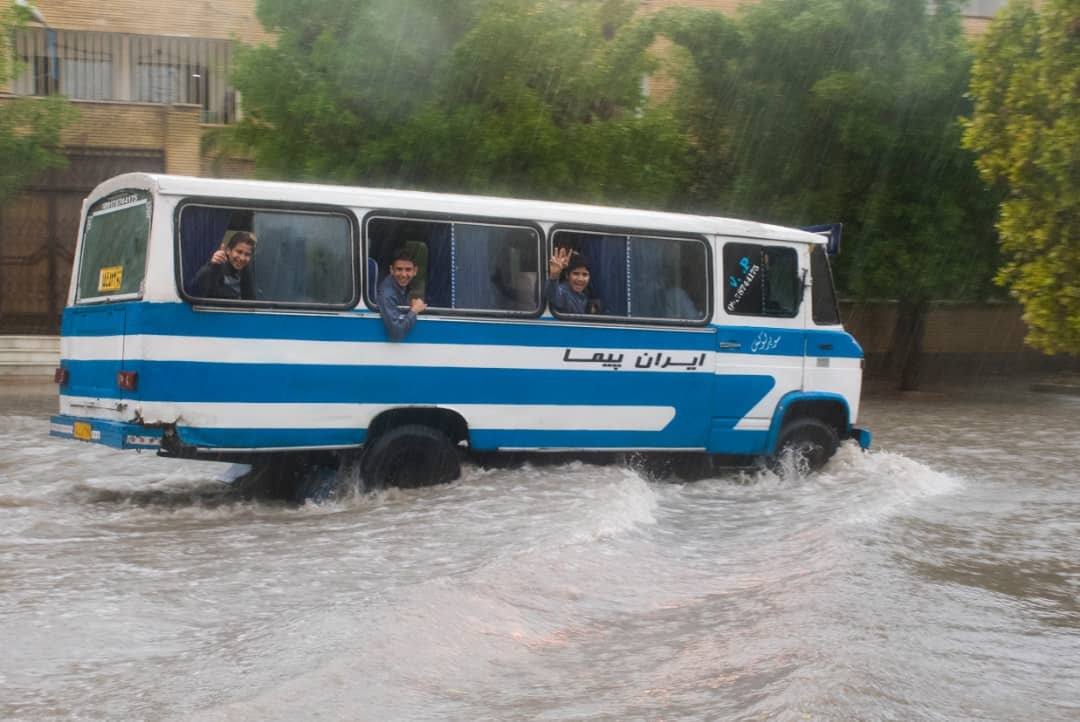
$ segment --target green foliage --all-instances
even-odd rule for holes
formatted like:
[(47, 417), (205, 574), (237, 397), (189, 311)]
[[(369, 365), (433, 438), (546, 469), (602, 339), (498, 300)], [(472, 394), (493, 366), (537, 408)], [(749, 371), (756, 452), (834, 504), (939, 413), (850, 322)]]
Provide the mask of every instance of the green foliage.
[[(0, 101), (0, 192), (0, 203), (13, 195), (38, 173), (50, 167), (62, 166), (66, 161), (60, 150), (60, 135), (62, 128), (75, 116), (69, 102), (57, 97), (46, 98), (14, 98)], [(13, 78), (20, 68), (12, 63), (11, 39), (16, 28), (21, 27), (24, 19), (15, 11), (19, 9), (9, 5), (0, 5), (0, 86)]]
[[(627, 0), (259, 0), (259, 19), (280, 35), (276, 44), (242, 51), (235, 80), (248, 116), (219, 140), (253, 149), (260, 174), (277, 177), (620, 203), (717, 212), (795, 224), (843, 220), (846, 240), (837, 275), (849, 295), (894, 297), (915, 304), (936, 298), (983, 298), (994, 291), (992, 277), (998, 263), (994, 218), (997, 196), (980, 180), (960, 138), (970, 60), (954, 1), (940, 0), (929, 13), (926, 0), (762, 0), (733, 20), (717, 12), (673, 10), (636, 20), (636, 4)], [(670, 103), (644, 102), (641, 80), (657, 66), (649, 50), (658, 32), (675, 41), (679, 90)]]
[(257, 14), (266, 27), (279, 33), (277, 44), (239, 50), (234, 84), (242, 93), (246, 118), (223, 143), (236, 142), (254, 149), (260, 173), (277, 177), (351, 181), (378, 160), (379, 152), (371, 144), (392, 134), (431, 98), (447, 54), (463, 30), (460, 19), (470, 17), (473, 0), (259, 0)]
[(1073, 0), (1045, 0), (1037, 12), (1029, 0), (1013, 0), (995, 19), (977, 51), (971, 82), (974, 110), (966, 126), (965, 144), (978, 154), (978, 168), (988, 182), (996, 183), (1008, 190), (997, 225), (1006, 262), (997, 278), (1022, 303), (1029, 330), (1028, 342), (1042, 351), (1080, 353), (1080, 6)]
[(680, 77), (681, 101), (698, 142), (691, 202), (695, 207), (799, 225), (842, 219), (846, 234), (837, 276), (847, 293), (862, 297), (894, 297), (914, 304), (932, 298), (978, 298), (987, 295), (996, 261), (992, 220), (994, 196), (977, 180), (970, 155), (961, 149), (958, 116), (963, 112), (969, 61), (960, 21), (952, 2), (938, 2), (932, 14), (924, 0), (763, 0), (732, 21), (709, 13), (670, 11), (658, 20), (663, 32), (686, 49), (689, 59)]
[(506, 1), (489, 2), (475, 25), (454, 50), (448, 66), (447, 81), (436, 102), (408, 130), (408, 135), (395, 139), (411, 176), (426, 179), (425, 185), (441, 188), (587, 200), (608, 200), (661, 206), (680, 185), (687, 140), (663, 108), (645, 108), (640, 80), (652, 66), (646, 50), (653, 37), (644, 27), (629, 22), (631, 6), (625, 3)]
[(664, 108), (646, 108), (640, 81), (653, 63), (646, 51), (653, 38), (646, 27), (632, 21), (634, 4), (623, 0), (311, 0), (259, 0), (259, 17), (269, 28), (281, 32), (276, 46), (250, 49), (241, 54), (235, 79), (248, 117), (222, 140), (253, 148), (260, 173), (272, 176), (463, 191), (660, 204), (681, 186), (688, 139)]

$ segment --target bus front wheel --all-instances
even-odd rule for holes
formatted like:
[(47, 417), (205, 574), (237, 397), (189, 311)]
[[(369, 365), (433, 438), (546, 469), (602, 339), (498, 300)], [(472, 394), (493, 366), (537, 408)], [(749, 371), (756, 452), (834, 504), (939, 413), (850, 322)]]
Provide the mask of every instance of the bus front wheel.
[(787, 423), (781, 430), (777, 443), (776, 452), (768, 461), (769, 469), (779, 473), (791, 469), (800, 474), (812, 473), (821, 469), (835, 453), (839, 445), (839, 438), (835, 428), (814, 418), (802, 418)]
[(460, 476), (460, 464), (457, 451), (445, 433), (429, 426), (410, 424), (390, 429), (378, 436), (364, 452), (362, 464), (362, 475), (366, 489), (375, 489), (389, 486), (404, 487), (416, 487), (449, 482)]

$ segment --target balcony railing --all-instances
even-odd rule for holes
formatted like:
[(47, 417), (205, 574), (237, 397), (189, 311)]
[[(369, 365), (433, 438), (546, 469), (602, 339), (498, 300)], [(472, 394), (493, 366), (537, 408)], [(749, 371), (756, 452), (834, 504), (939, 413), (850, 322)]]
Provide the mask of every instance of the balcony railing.
[(227, 82), (231, 68), (232, 50), (230, 41), (180, 37), (153, 36), (85, 31), (57, 30), (49, 32), (39, 28), (27, 28), (16, 32), (14, 39), (14, 57), (25, 67), (11, 84), (11, 92), (20, 95), (63, 95), (74, 100), (120, 101), (171, 104), (194, 104), (202, 107), (203, 122), (228, 123), (235, 120), (235, 94)]

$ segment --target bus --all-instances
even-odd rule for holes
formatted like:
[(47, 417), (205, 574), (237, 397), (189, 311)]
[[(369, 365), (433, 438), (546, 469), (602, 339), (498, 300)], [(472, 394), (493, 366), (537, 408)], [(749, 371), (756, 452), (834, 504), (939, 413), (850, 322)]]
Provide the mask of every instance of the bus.
[[(357, 462), (366, 487), (446, 482), (459, 476), (461, 460), (518, 453), (631, 454), (687, 460), (713, 468), (770, 462), (793, 450), (807, 470), (817, 470), (849, 439), (867, 449), (871, 434), (857, 427), (863, 366), (863, 350), (841, 324), (825, 238), (817, 233), (736, 219), (554, 202), (357, 187), (129, 173), (102, 182), (84, 201), (70, 289), (62, 318), (58, 413), (49, 420), (52, 436), (175, 457), (241, 462), (257, 470), (283, 469), (309, 459)], [(405, 338), (391, 341), (377, 309), (377, 287), (402, 248), (416, 260), (412, 288), (428, 305)], [(204, 298), (199, 271), (236, 233), (251, 233), (258, 242), (249, 266), (251, 289), (243, 298)], [(548, 303), (549, 259), (558, 249), (570, 249), (588, 262), (587, 312), (563, 314)]]

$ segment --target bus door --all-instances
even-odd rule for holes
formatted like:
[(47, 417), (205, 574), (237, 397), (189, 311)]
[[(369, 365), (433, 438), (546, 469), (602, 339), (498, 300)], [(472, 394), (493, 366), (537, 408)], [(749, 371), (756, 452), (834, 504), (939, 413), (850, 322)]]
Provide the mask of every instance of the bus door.
[(803, 388), (805, 326), (801, 303), (804, 276), (797, 245), (741, 239), (727, 239), (720, 254), (722, 286), (716, 323), (717, 372), (713, 395), (713, 412), (709, 449), (717, 453), (758, 454), (765, 451), (766, 438), (777, 404), (785, 394)]

